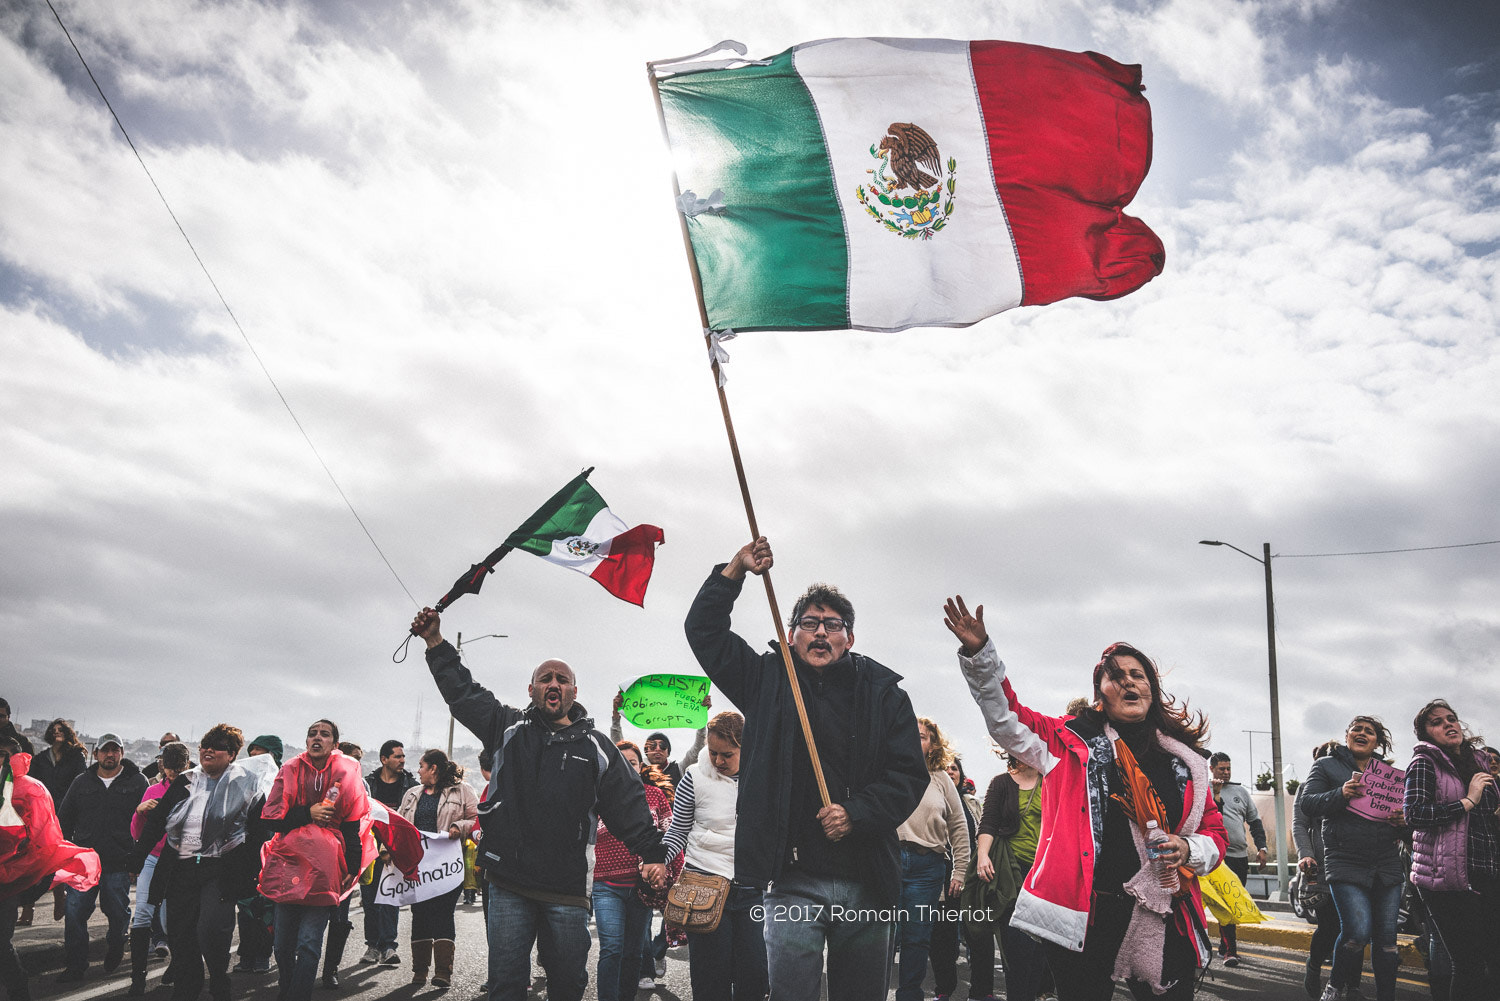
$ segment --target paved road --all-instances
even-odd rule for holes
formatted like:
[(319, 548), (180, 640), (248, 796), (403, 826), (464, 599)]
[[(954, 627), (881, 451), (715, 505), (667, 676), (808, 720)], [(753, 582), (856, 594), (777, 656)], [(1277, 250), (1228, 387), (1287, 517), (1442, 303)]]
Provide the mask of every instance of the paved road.
[[(314, 1001), (346, 998), (369, 1001), (391, 997), (424, 1001), (474, 1001), (485, 976), (485, 951), (482, 916), (478, 904), (458, 907), (458, 951), (453, 988), (445, 994), (430, 987), (412, 990), (406, 956), (408, 917), (403, 913), (401, 927), (402, 968), (363, 966), (356, 961), (362, 951), (360, 914), (356, 903), (352, 916), (356, 926), (340, 973), (344, 984), (338, 992), (317, 990)], [(129, 981), (128, 962), (112, 976), (102, 972), (104, 922), (97, 914), (91, 924), (93, 946), (89, 976), (82, 984), (57, 985), (54, 980), (62, 965), (62, 924), (50, 922), (50, 901), (43, 899), (34, 927), (17, 929), (15, 942), (24, 962), (33, 973), (32, 996), (49, 1001), (78, 1001), (122, 997)], [(1270, 1001), (1306, 1001), (1302, 983), (1304, 957), (1289, 949), (1241, 945), (1242, 966), (1233, 971), (1214, 966), (1197, 997), (1219, 1001), (1247, 1001), (1252, 998)], [(669, 951), (666, 978), (655, 992), (640, 991), (635, 1001), (686, 1001), (691, 998), (687, 972), (687, 949)], [(260, 1001), (276, 1001), (275, 971), (264, 976), (234, 974), (234, 997)], [(1397, 1001), (1416, 1001), (1429, 996), (1421, 970), (1403, 969), (1397, 993)], [(153, 960), (149, 969), (150, 1001), (166, 1001), (171, 989), (159, 983), (165, 963)], [(958, 998), (966, 997), (967, 971), (961, 959)], [(1363, 986), (1364, 993), (1373, 998), (1373, 984), (1367, 973)], [(1116, 989), (1116, 1001), (1130, 997), (1123, 989)], [(586, 998), (597, 998), (591, 982)], [(546, 995), (534, 990), (531, 997), (539, 999)], [(997, 973), (996, 983), (1003, 986), (1003, 975)], [(597, 959), (597, 942), (589, 960)]]

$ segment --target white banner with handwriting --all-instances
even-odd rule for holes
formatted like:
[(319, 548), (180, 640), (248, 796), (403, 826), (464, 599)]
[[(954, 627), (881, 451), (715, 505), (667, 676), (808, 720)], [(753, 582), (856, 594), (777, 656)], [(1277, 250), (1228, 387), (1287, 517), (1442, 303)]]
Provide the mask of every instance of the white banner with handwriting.
[(464, 877), (463, 840), (421, 831), (424, 852), (417, 878), (408, 880), (398, 869), (388, 865), (384, 867), (379, 885), (377, 902), (384, 905), (405, 906), (436, 897), (462, 887)]

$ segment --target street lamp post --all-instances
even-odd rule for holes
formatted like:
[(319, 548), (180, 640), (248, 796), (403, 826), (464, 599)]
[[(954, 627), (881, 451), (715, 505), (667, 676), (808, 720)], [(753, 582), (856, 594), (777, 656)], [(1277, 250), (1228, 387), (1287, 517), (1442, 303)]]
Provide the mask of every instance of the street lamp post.
[(1289, 880), (1288, 853), (1286, 843), (1286, 809), (1281, 740), (1272, 576), (1271, 549), (1269, 542), (1263, 543), (1263, 557), (1257, 557), (1232, 544), (1216, 540), (1200, 540), (1200, 544), (1212, 546), (1227, 546), (1263, 565), (1265, 578), (1267, 635), (1273, 777), (1273, 792), (1275, 808), (1278, 891), (1279, 900), (1288, 900)]
[[(453, 746), (455, 730), (455, 720), (450, 712), (447, 747), (447, 755), (451, 760), (453, 753)], [(470, 643), (486, 638), (508, 638), (507, 634), (486, 634), (471, 638)], [(455, 647), (461, 658), (464, 641), (461, 630), (456, 637)]]

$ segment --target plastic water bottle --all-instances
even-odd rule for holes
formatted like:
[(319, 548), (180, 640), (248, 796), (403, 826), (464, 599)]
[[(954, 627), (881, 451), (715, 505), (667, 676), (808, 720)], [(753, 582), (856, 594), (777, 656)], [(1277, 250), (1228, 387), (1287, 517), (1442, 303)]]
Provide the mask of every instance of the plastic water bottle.
[(1148, 860), (1156, 871), (1161, 885), (1175, 894), (1179, 888), (1179, 876), (1177, 866), (1159, 858), (1161, 853), (1167, 846), (1167, 837), (1154, 819), (1147, 822), (1145, 837)]
[(335, 805), (339, 797), (341, 789), (341, 783), (335, 782), (329, 789), (322, 801), (323, 805), (331, 806)]

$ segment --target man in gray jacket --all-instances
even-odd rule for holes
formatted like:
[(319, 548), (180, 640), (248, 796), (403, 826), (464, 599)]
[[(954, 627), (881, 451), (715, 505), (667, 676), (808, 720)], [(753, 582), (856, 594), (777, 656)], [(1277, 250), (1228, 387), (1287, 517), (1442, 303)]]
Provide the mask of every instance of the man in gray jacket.
[[(1229, 756), (1223, 752), (1216, 752), (1210, 758), (1213, 793), (1223, 816), (1226, 838), (1225, 865), (1244, 883), (1248, 875), (1249, 862), (1246, 834), (1247, 825), (1257, 849), (1257, 864), (1265, 863), (1267, 842), (1263, 824), (1250, 794), (1241, 784), (1230, 781), (1232, 768)], [(1236, 947), (1236, 925), (1222, 925), (1219, 952), (1226, 967), (1236, 967), (1239, 963)]]

